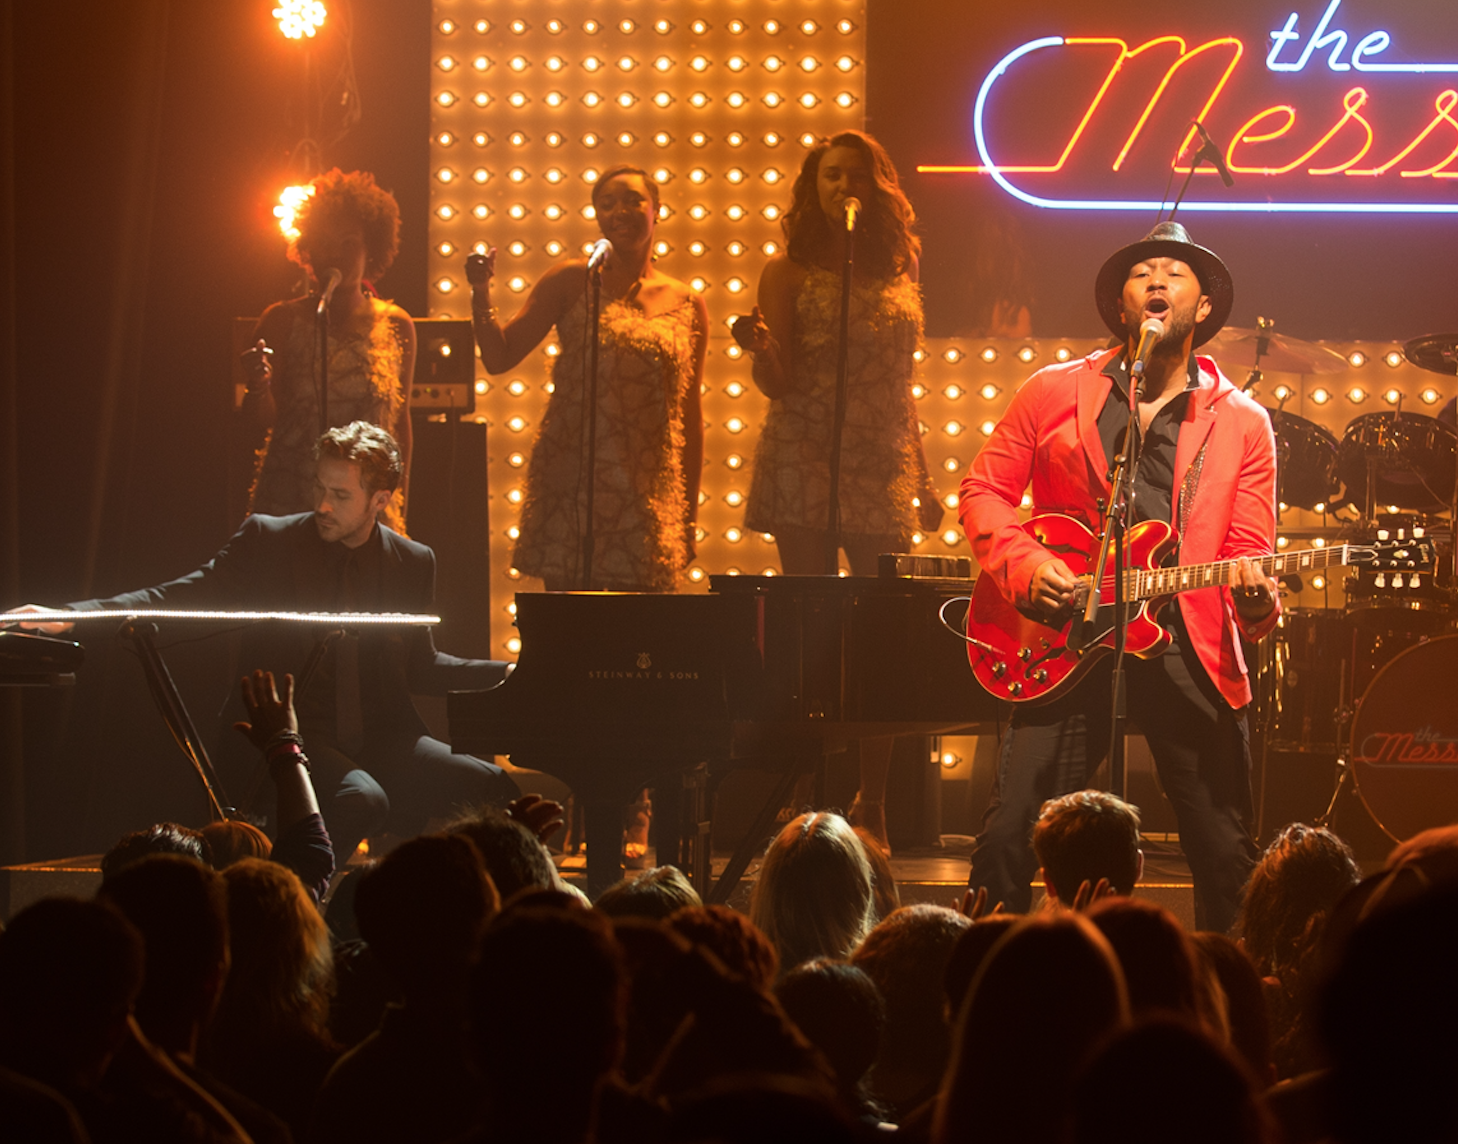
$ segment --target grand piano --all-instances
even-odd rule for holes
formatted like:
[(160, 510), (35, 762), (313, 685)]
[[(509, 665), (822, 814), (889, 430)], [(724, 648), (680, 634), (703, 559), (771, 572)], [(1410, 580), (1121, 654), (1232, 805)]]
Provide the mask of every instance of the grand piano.
[[(516, 765), (551, 773), (569, 784), (586, 811), (589, 892), (593, 897), (622, 876), (620, 839), (624, 806), (642, 786), (655, 786), (655, 817), (678, 798), (681, 824), (666, 848), (660, 831), (659, 860), (684, 867), (707, 902), (724, 902), (755, 854), (799, 775), (848, 744), (871, 736), (944, 733), (994, 723), (1001, 712), (970, 674), (964, 643), (938, 616), (946, 601), (971, 595), (971, 576), (912, 576), (903, 574), (916, 558), (884, 556), (879, 577), (712, 576), (709, 595), (651, 595), (587, 592), (517, 594), (516, 620), (522, 647), (514, 674), (490, 691), (453, 692), (448, 698), (450, 736), (456, 751), (508, 755)], [(728, 771), (752, 765), (778, 774), (774, 790), (717, 882), (710, 886), (710, 827), (714, 791)], [(951, 603), (947, 619), (956, 627), (966, 609)]]

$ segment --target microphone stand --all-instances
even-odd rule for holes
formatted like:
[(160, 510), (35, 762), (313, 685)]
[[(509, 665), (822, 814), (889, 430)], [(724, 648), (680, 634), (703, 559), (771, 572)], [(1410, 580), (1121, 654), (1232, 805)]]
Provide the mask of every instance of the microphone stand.
[(854, 223), (852, 216), (847, 219), (841, 295), (840, 326), (835, 398), (830, 446), (826, 541), (824, 573), (832, 576), (837, 574), (840, 543), (840, 478), (843, 428), (846, 411), (848, 379), (848, 350), (850, 315), (850, 299), (853, 273)]
[(599, 343), (600, 339), (601, 275), (601, 261), (595, 266), (589, 266), (587, 277), (587, 320), (591, 335), (587, 342), (587, 385), (586, 462), (588, 478), (586, 497), (586, 524), (581, 546), (582, 570), (579, 586), (581, 591), (589, 591), (593, 589), (592, 577), (595, 543), (596, 421)]
[(1125, 573), (1131, 562), (1128, 546), (1129, 529), (1136, 495), (1134, 477), (1138, 467), (1141, 445), (1138, 417), (1138, 393), (1142, 378), (1142, 362), (1137, 362), (1140, 374), (1130, 373), (1130, 413), (1123, 452), (1116, 462), (1117, 486), (1111, 490), (1110, 537), (1114, 553), (1114, 590), (1113, 594), (1114, 656), (1111, 682), (1112, 706), (1110, 753), (1110, 787), (1118, 797), (1127, 801), (1126, 737), (1128, 717), (1125, 660), (1128, 618), (1125, 597)]
[(329, 344), (328, 337), (329, 323), (328, 308), (332, 293), (331, 288), (322, 288), (316, 314), (316, 331), (318, 340), (321, 423), (320, 434), (330, 430), (328, 385), (329, 381)]

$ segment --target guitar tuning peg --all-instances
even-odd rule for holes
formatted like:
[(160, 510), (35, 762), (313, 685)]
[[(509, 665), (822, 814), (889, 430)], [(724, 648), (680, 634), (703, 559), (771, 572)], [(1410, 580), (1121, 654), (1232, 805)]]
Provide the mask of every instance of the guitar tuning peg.
[(1417, 573), (1413, 573), (1409, 578), (1408, 582), (1409, 588), (1415, 589), (1420, 587), (1420, 578)]
[(1391, 538), (1391, 534), (1389, 530), (1385, 528), (1380, 528), (1377, 532), (1377, 538), (1379, 541), (1386, 542)]
[(1400, 589), (1404, 587), (1404, 579), (1401, 573), (1395, 573), (1392, 579), (1392, 586), (1395, 588)]
[(1426, 530), (1424, 526), (1414, 526), (1410, 533), (1414, 539), (1422, 539), (1426, 534)]
[(1374, 586), (1378, 588), (1385, 588), (1387, 585), (1385, 573), (1380, 572), (1376, 574), (1374, 581)]

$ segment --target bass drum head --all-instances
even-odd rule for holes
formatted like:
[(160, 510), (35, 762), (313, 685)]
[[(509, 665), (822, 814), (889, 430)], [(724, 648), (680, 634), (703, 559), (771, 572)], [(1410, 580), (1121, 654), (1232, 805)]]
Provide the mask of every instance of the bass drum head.
[(1356, 789), (1373, 818), (1395, 841), (1403, 841), (1425, 830), (1458, 822), (1458, 635), (1449, 635), (1423, 642), (1402, 652), (1376, 674), (1360, 701), (1353, 726), (1351, 759)]

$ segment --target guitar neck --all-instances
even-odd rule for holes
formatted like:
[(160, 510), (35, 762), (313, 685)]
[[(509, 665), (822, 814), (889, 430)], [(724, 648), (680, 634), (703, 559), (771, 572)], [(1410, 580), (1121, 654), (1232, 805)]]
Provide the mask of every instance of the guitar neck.
[[(1203, 588), (1225, 586), (1231, 582), (1237, 562), (1232, 560), (1178, 566), (1148, 570), (1131, 570), (1125, 574), (1126, 598), (1132, 602)], [(1265, 575), (1276, 578), (1296, 572), (1315, 571), (1348, 563), (1349, 544), (1341, 544), (1324, 548), (1274, 554), (1252, 559)]]

